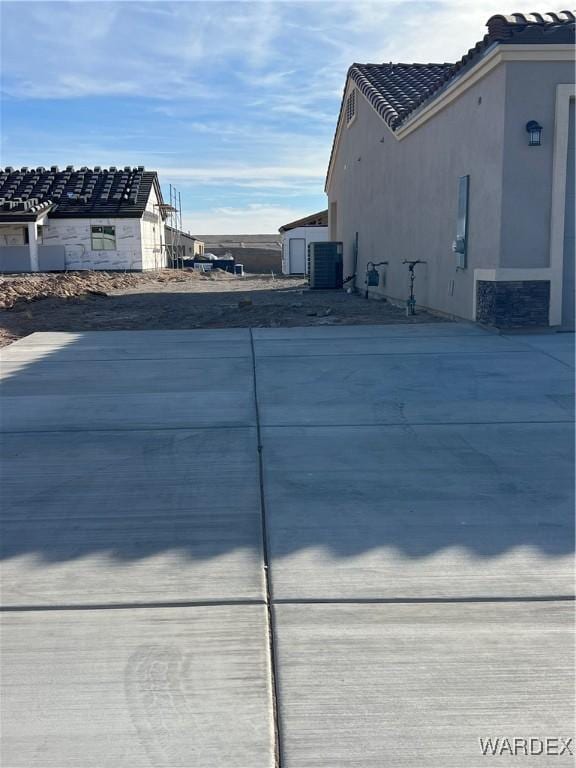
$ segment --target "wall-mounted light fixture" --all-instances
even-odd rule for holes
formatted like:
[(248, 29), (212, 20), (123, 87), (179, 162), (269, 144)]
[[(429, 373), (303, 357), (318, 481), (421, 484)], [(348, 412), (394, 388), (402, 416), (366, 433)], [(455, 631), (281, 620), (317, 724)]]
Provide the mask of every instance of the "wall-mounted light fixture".
[(540, 146), (541, 144), (542, 127), (536, 120), (530, 120), (526, 125), (526, 130), (529, 136), (529, 146)]

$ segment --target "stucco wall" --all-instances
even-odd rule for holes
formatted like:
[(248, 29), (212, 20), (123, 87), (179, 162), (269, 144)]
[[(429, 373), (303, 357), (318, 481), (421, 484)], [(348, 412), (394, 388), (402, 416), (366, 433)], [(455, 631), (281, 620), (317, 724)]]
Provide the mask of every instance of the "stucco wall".
[[(388, 261), (385, 286), (381, 285), (373, 292), (404, 301), (409, 293), (408, 271), (403, 259), (422, 259), (429, 263), (417, 267), (416, 296), (418, 304), (472, 319), (473, 275), (475, 267), (496, 267), (498, 262), (501, 200), (502, 157), (504, 128), (505, 70), (500, 65), (429, 121), (399, 142), (364, 97), (357, 98), (357, 116), (349, 128), (344, 128), (328, 188), (329, 202), (337, 202), (336, 237), (344, 242), (344, 274), (352, 273), (354, 236), (358, 232), (357, 288), (363, 291), (367, 261)], [(470, 178), (468, 262), (466, 270), (457, 269), (452, 244), (456, 234), (458, 178), (468, 174)]]
[(575, 103), (572, 99), (569, 109), (569, 132), (567, 160), (566, 192), (563, 249), (563, 288), (562, 323), (566, 329), (574, 329), (575, 323), (575, 223), (576, 202), (575, 185), (576, 170), (575, 166), (576, 160), (575, 134), (576, 128)]
[[(555, 110), (557, 84), (574, 82), (573, 63), (548, 61), (532, 62), (506, 62), (506, 98), (505, 151), (503, 169), (503, 189), (501, 231), (501, 267), (549, 267), (550, 228)], [(543, 126), (541, 147), (529, 147), (525, 126), (529, 120), (535, 120)]]

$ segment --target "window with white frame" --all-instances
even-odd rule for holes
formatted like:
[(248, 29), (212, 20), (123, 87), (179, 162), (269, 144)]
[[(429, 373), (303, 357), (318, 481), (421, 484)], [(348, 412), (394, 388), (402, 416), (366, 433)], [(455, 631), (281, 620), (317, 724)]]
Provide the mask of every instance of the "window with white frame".
[(91, 228), (91, 238), (92, 250), (116, 250), (116, 241), (115, 226), (92, 225)]
[(347, 99), (346, 104), (346, 119), (347, 125), (351, 123), (354, 118), (356, 114), (356, 89), (353, 89), (350, 93)]

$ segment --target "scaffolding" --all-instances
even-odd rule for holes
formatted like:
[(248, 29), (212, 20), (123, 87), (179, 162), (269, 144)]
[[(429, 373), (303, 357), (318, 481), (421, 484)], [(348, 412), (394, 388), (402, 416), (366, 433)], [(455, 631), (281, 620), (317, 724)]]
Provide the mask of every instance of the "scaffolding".
[(184, 253), (184, 246), (181, 242), (182, 221), (181, 194), (171, 183), (169, 186), (169, 203), (161, 206), (162, 210), (166, 214), (164, 246), (166, 255), (167, 266), (174, 269), (183, 269)]

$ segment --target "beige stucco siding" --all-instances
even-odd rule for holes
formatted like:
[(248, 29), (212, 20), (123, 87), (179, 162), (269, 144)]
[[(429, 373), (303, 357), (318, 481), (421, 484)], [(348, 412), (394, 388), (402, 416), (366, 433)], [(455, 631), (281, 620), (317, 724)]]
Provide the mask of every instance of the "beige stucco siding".
[[(551, 212), (556, 84), (574, 82), (573, 64), (569, 62), (540, 61), (536, 62), (506, 62), (506, 99), (505, 152), (503, 170), (503, 188), (501, 234), (501, 267), (549, 267)], [(530, 148), (525, 127), (528, 120), (535, 120), (543, 126), (542, 146)]]
[[(359, 232), (357, 287), (363, 291), (367, 261), (388, 260), (386, 284), (378, 289), (383, 295), (402, 300), (408, 296), (408, 274), (402, 259), (424, 259), (428, 264), (418, 268), (417, 303), (449, 313), (472, 319), (473, 271), (475, 267), (497, 267), (499, 251), (503, 138), (504, 128), (505, 70), (501, 65), (466, 91), (432, 119), (400, 141), (395, 137), (364, 97), (358, 99), (357, 117), (349, 128), (343, 128), (328, 188), (329, 201), (338, 203), (337, 235), (345, 244), (345, 272), (350, 275), (354, 232)], [(452, 245), (456, 232), (458, 177), (468, 174), (470, 179), (468, 267), (458, 271)]]

